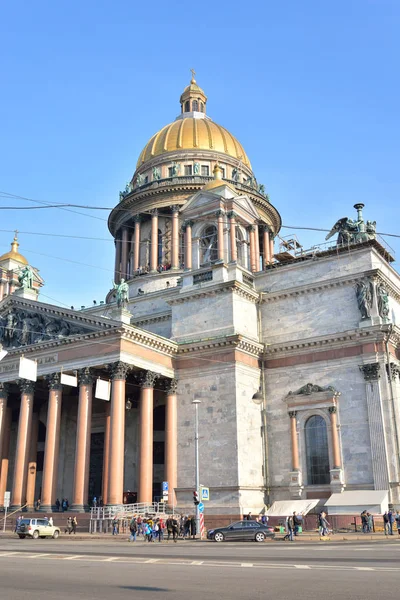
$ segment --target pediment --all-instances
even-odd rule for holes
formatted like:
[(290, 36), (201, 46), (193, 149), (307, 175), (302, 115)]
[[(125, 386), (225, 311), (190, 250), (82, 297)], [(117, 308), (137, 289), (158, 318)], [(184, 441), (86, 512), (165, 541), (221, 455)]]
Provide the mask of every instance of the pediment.
[(183, 216), (186, 213), (194, 214), (198, 209), (204, 209), (208, 204), (211, 208), (214, 204), (219, 206), (221, 198), (218, 194), (207, 192), (199, 191), (187, 201), (183, 208), (180, 211)]
[(237, 196), (233, 201), (233, 210), (238, 210), (239, 206), (243, 210), (255, 220), (259, 220), (260, 216), (253, 204), (248, 197), (244, 195), (245, 196)]
[(73, 336), (81, 335), (120, 326), (118, 322), (107, 319), (82, 315), (79, 311), (67, 310), (51, 305), (35, 301), (31, 301), (17, 297), (9, 296), (0, 303), (0, 343), (5, 348), (18, 348), (33, 345), (52, 340), (61, 340)]

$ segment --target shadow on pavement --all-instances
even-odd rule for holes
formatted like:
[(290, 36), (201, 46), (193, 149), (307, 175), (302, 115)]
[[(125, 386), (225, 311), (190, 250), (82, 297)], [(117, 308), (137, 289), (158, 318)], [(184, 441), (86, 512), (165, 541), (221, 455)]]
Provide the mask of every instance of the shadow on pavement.
[(146, 591), (161, 592), (165, 592), (172, 591), (166, 588), (162, 588), (149, 586), (120, 586), (120, 589), (130, 590), (139, 591)]

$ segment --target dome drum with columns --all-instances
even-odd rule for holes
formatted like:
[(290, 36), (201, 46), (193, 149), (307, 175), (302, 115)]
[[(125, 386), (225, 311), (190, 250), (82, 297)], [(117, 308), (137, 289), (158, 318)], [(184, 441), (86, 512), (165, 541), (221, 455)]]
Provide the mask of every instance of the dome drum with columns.
[[(256, 209), (254, 244), (258, 257), (250, 265), (250, 257), (243, 268), (259, 271), (262, 264), (265, 268), (273, 259), (272, 240), (281, 227), (280, 216), (258, 184), (245, 151), (236, 138), (227, 130), (214, 122), (206, 114), (207, 97), (193, 78), (180, 97), (181, 113), (174, 122), (164, 127), (149, 140), (140, 155), (133, 178), (120, 195), (120, 202), (111, 213), (109, 219), (109, 228), (116, 241), (115, 280), (130, 279), (139, 274), (153, 274), (181, 270), (188, 261), (185, 257), (185, 241), (187, 234), (183, 230), (182, 209), (191, 197), (209, 186), (218, 187), (223, 184), (228, 186), (232, 195), (246, 196)], [(251, 235), (247, 232), (243, 241), (250, 246)], [(265, 225), (269, 240), (261, 231)], [(225, 256), (225, 260), (231, 260), (232, 256)], [(215, 178), (219, 183), (214, 186)], [(263, 246), (268, 243), (268, 249)], [(227, 220), (226, 227), (230, 227)]]

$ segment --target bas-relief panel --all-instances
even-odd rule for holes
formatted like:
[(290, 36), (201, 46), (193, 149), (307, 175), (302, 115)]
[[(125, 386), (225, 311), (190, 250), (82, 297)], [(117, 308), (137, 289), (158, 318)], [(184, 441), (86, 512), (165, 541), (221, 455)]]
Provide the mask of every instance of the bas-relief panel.
[(199, 443), (201, 470), (200, 475), (203, 484), (209, 486), (234, 486), (238, 484), (237, 447), (237, 423), (235, 391), (235, 370), (233, 366), (227, 368), (218, 364), (215, 368), (183, 371), (180, 375), (178, 394), (178, 487), (191, 487), (194, 483), (194, 418), (195, 410), (192, 402), (195, 397), (200, 396), (201, 403), (199, 407)]
[(267, 303), (262, 305), (262, 321), (263, 341), (272, 344), (288, 340), (306, 339), (311, 337), (340, 332), (357, 328), (360, 321), (360, 315), (357, 304), (355, 292), (352, 286), (333, 288), (318, 292), (314, 292), (298, 296), (293, 296)]
[(350, 359), (331, 363), (323, 362), (313, 365), (293, 367), (288, 371), (284, 369), (267, 370), (267, 389), (268, 407), (267, 411), (271, 478), (275, 485), (288, 484), (288, 474), (291, 468), (290, 424), (286, 404), (283, 400), (290, 390), (297, 389), (309, 381), (322, 386), (331, 385), (341, 392), (339, 403), (339, 420), (341, 424), (340, 435), (347, 484), (371, 484), (373, 480), (371, 461), (370, 441), (364, 380), (359, 370), (359, 359)]

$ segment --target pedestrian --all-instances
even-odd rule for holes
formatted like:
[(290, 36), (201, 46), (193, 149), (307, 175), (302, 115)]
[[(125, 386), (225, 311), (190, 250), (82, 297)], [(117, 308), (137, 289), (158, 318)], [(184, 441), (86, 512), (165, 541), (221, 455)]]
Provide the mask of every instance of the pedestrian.
[(368, 532), (374, 532), (374, 519), (373, 515), (368, 512), (367, 515), (368, 528)]
[(152, 541), (152, 529), (148, 521), (146, 521), (145, 526), (144, 535), (148, 542), (151, 543)]
[(176, 544), (177, 543), (179, 531), (179, 528), (177, 520), (176, 520), (174, 516), (172, 519), (172, 528), (173, 540)]
[(48, 520), (49, 524), (49, 526), (53, 527), (53, 525), (54, 525), (52, 516), (50, 516)]
[(130, 522), (130, 534), (129, 541), (132, 542), (132, 541), (136, 542), (137, 528), (137, 522), (135, 518), (136, 517), (133, 517)]
[(56, 504), (55, 502), (57, 512), (61, 511), (60, 510), (60, 505), (61, 507), (60, 501), (57, 497), (56, 502)]
[(190, 537), (190, 534), (191, 520), (189, 516), (188, 514), (184, 520), (183, 532), (183, 536), (181, 536), (185, 539), (186, 537)]
[(389, 523), (389, 519), (387, 511), (385, 511), (385, 512), (383, 515), (384, 531), (385, 535), (389, 535), (390, 529)]
[(392, 510), (389, 510), (388, 515), (389, 531), (389, 535), (395, 535), (393, 534), (393, 530), (394, 516)]
[(139, 514), (139, 516), (137, 518), (137, 535), (139, 536), (142, 532), (142, 519)]
[(166, 522), (167, 534), (167, 541), (168, 543), (172, 534), (173, 536), (173, 528), (172, 519), (173, 518), (169, 517)]
[(251, 510), (250, 512), (249, 510), (249, 512), (245, 518), (245, 520), (249, 520), (248, 521), (252, 520)]
[(72, 531), (72, 518), (70, 517), (67, 518), (67, 523), (65, 531), (65, 533), (69, 532), (67, 533), (70, 535)]
[(192, 536), (192, 540), (196, 538), (197, 530), (196, 524), (196, 520), (194, 515), (192, 515), (190, 519), (190, 535)]
[(40, 509), (41, 504), (41, 500), (39, 497), (36, 502), (36, 510), (39, 511)]
[(269, 518), (268, 515), (264, 515), (266, 514), (262, 515), (261, 520), (261, 521), (263, 525), (267, 525), (268, 523)]
[(76, 516), (75, 515), (72, 519), (72, 530), (74, 534), (75, 535), (76, 535), (77, 525), (78, 524)]
[(360, 517), (361, 516), (362, 531), (363, 533), (367, 533), (368, 531), (368, 520), (366, 510), (365, 510), (361, 513)]
[(18, 529), (20, 525), (21, 519), (22, 521), (22, 517), (21, 515), (16, 519), (14, 531), (15, 533)]
[(159, 542), (163, 541), (164, 538), (165, 524), (162, 518), (160, 518), (159, 521)]
[(330, 532), (329, 529), (330, 525), (327, 520), (326, 515), (326, 514), (323, 510), (321, 513), (321, 522), (322, 532), (322, 536), (328, 536)]
[(301, 527), (302, 522), (301, 518), (297, 515), (296, 511), (294, 511), (293, 514), (294, 536), (298, 536), (299, 530), (300, 525)]
[(62, 512), (68, 511), (67, 510), (67, 502), (65, 498), (63, 498), (62, 501)]
[(95, 495), (93, 498), (93, 508), (96, 508), (97, 506), (97, 498)]
[(293, 535), (294, 527), (293, 518), (292, 516), (288, 516), (286, 519), (286, 529), (287, 533), (284, 538), (284, 540), (288, 540), (293, 542)]
[(400, 535), (400, 512), (398, 511), (397, 511), (395, 516), (395, 520), (397, 525), (398, 534)]
[(118, 519), (115, 517), (112, 522), (112, 524), (113, 530), (112, 535), (118, 535)]

